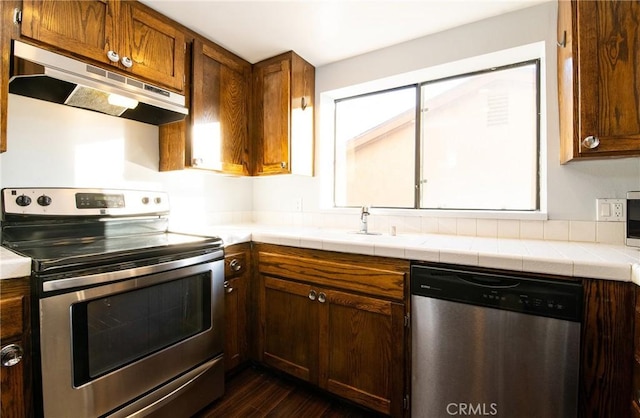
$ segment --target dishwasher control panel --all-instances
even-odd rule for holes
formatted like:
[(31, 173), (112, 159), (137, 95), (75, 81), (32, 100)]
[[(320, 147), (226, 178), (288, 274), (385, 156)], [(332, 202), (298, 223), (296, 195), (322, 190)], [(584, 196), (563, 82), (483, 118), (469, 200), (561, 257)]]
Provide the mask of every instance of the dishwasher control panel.
[(515, 275), (488, 273), (419, 265), (413, 265), (411, 269), (411, 295), (428, 297), (537, 315), (580, 322), (582, 315), (582, 285), (578, 282), (568, 282), (545, 279), (534, 279)]

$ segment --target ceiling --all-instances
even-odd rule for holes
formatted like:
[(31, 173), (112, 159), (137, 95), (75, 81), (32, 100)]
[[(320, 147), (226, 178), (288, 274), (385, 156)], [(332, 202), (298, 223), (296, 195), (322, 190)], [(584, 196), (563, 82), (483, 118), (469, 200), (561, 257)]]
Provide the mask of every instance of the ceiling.
[(145, 4), (253, 63), (292, 49), (316, 67), (347, 58), (497, 15), (543, 3), (551, 0), (281, 0), (232, 0), (228, 1), (212, 0), (140, 0)]

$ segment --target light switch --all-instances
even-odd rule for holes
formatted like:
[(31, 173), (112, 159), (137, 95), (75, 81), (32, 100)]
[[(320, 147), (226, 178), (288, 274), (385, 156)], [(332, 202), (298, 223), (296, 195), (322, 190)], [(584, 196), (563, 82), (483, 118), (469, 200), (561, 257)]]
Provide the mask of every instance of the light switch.
[(600, 206), (600, 216), (603, 217), (607, 217), (611, 216), (611, 205), (608, 203), (600, 203), (599, 208)]

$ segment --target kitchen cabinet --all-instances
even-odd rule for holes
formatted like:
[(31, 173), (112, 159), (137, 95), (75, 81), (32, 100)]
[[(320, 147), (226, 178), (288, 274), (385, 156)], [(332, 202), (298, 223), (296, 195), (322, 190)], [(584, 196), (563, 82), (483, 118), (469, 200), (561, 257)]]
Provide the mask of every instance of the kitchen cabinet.
[(258, 244), (256, 249), (259, 289), (258, 299), (260, 326), (258, 341), (260, 361), (344, 398), (378, 412), (394, 416), (404, 416), (405, 395), (408, 391), (406, 352), (408, 331), (405, 326), (408, 310), (404, 302), (409, 266), (407, 261)]
[(225, 370), (230, 371), (246, 361), (248, 357), (248, 313), (249, 305), (248, 294), (251, 271), (250, 266), (250, 244), (239, 244), (228, 247), (225, 252), (225, 335)]
[(14, 418), (31, 416), (31, 382), (30, 355), (29, 278), (3, 279), (0, 288), (0, 355), (1, 359), (0, 386), (1, 397), (0, 404), (0, 415), (4, 418)]
[(19, 3), (15, 1), (0, 1), (0, 21), (4, 23), (0, 27), (0, 153), (7, 151), (8, 94), (8, 89), (10, 66), (11, 44), (11, 38), (14, 36), (17, 26), (11, 23), (13, 19), (14, 9), (19, 7)]
[(633, 365), (632, 369), (633, 371), (632, 380), (631, 415), (632, 417), (636, 418), (640, 417), (640, 292), (639, 293), (636, 288), (635, 296), (634, 317), (633, 316), (634, 329), (633, 352)]
[(637, 70), (640, 57), (640, 1), (578, 1), (558, 1), (558, 75), (561, 153), (561, 162), (565, 163), (571, 160), (632, 156), (640, 155), (640, 74)]
[(289, 174), (313, 175), (315, 68), (295, 53), (291, 51), (254, 64), (253, 70), (253, 81), (252, 130), (255, 162), (254, 175)]
[(211, 42), (195, 39), (192, 52), (191, 103), (191, 115), (187, 121), (161, 127), (160, 170), (165, 171), (190, 167), (206, 169), (233, 175), (249, 175), (249, 134), (248, 130), (249, 92), (251, 65), (247, 62)]
[(67, 1), (45, 0), (23, 0), (21, 36), (46, 44), (50, 46), (111, 67), (181, 92), (185, 89), (184, 69), (186, 48), (184, 31), (171, 21), (138, 2), (114, 0), (71, 0)]
[(632, 382), (633, 358), (634, 354), (633, 345), (635, 298), (636, 285), (632, 283), (608, 280), (583, 279), (584, 293), (584, 312), (581, 341), (581, 374), (579, 410), (579, 417), (630, 417), (630, 397)]

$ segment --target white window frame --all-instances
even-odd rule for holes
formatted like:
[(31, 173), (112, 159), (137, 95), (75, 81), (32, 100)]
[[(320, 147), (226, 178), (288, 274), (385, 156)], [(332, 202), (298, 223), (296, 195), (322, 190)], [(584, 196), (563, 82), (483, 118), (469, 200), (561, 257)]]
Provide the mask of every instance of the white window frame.
[(540, 60), (539, 73), (540, 116), (539, 127), (539, 210), (533, 211), (459, 210), (380, 208), (376, 209), (376, 214), (392, 216), (432, 216), (442, 218), (509, 219), (520, 220), (548, 220), (547, 206), (547, 83), (548, 85), (545, 52), (545, 42), (537, 42), (419, 70), (382, 79), (320, 93), (320, 110), (319, 125), (324, 139), (321, 144), (318, 157), (324, 166), (319, 170), (324, 174), (319, 181), (322, 194), (320, 205), (325, 211), (332, 214), (352, 214), (355, 208), (335, 207), (333, 198), (335, 179), (334, 121), (335, 107), (335, 100), (388, 89), (479, 71), (489, 68), (532, 60)]

